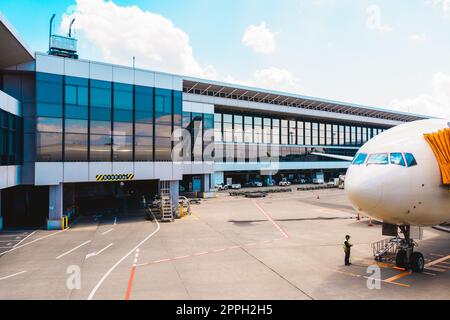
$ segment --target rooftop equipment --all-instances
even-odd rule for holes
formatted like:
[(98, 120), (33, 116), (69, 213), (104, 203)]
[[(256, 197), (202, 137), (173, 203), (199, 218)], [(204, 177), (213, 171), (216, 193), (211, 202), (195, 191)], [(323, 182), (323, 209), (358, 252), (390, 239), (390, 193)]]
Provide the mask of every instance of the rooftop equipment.
[(49, 44), (49, 50), (47, 54), (57, 56), (74, 59), (78, 59), (79, 57), (77, 53), (77, 39), (72, 37), (72, 29), (75, 19), (72, 19), (70, 24), (68, 36), (64, 36), (58, 35), (53, 34), (53, 24), (55, 15), (54, 13), (50, 21)]

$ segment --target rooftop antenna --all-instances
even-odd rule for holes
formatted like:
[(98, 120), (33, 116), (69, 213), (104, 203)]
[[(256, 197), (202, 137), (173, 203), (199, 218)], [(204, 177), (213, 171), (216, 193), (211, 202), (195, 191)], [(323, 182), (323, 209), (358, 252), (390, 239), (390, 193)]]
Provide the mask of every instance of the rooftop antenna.
[(50, 22), (49, 37), (49, 50), (50, 52), (51, 44), (52, 33), (53, 29), (52, 31), (53, 22), (56, 16), (56, 14), (53, 14), (51, 19)]
[(76, 19), (74, 18), (73, 18), (70, 24), (69, 29), (69, 33), (68, 35), (70, 39), (72, 35), (72, 28), (74, 23)]

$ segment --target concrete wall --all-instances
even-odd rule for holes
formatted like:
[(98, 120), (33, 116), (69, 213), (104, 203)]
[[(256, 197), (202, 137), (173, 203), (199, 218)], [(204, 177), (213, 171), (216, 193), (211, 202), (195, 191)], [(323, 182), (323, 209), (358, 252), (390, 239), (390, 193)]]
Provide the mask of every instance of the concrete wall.
[[(61, 183), (88, 182), (96, 182), (96, 175), (107, 174), (135, 174), (135, 180), (152, 180), (171, 181), (182, 180), (183, 173), (186, 174), (183, 170), (185, 164), (168, 162), (79, 162), (67, 163), (59, 162), (51, 163), (39, 162), (35, 164), (35, 185), (57, 185)], [(202, 171), (204, 166), (200, 165)]]
[(21, 116), (22, 114), (21, 107), (19, 101), (11, 96), (0, 90), (0, 109), (1, 109), (9, 113), (13, 114), (17, 116)]
[[(22, 170), (21, 166), (0, 166), (0, 190), (6, 188), (17, 186), (21, 183), (21, 176)], [(0, 109), (17, 116), (21, 116), (21, 110), (20, 103), (14, 98), (2, 91), (0, 91)]]
[(133, 69), (132, 67), (120, 66), (97, 62), (86, 60), (76, 60), (52, 56), (41, 53), (36, 53), (36, 72), (40, 72), (78, 77), (87, 78), (98, 80), (116, 82), (127, 84), (133, 84), (145, 86), (156, 87), (164, 89), (177, 90), (182, 91), (182, 77), (164, 73), (148, 71), (139, 69)]

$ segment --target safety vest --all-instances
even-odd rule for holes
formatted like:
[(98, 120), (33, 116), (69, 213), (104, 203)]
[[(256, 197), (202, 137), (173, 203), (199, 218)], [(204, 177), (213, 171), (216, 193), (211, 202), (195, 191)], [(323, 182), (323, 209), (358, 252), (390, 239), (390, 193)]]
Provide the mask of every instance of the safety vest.
[(344, 243), (348, 241), (344, 241), (343, 248), (344, 252), (348, 252), (350, 250), (351, 246), (351, 245), (349, 242), (348, 245), (350, 246), (346, 247), (348, 246)]

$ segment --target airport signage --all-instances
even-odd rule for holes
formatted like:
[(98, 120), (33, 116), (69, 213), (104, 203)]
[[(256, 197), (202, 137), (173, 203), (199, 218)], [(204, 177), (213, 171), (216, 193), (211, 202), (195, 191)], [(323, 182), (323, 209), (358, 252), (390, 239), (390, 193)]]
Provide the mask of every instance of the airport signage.
[(121, 181), (130, 181), (135, 180), (135, 175), (133, 174), (105, 174), (107, 175), (99, 174), (101, 175), (96, 175), (96, 181), (98, 182), (102, 182)]

